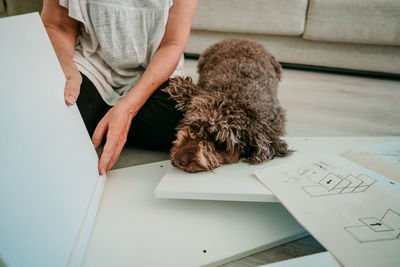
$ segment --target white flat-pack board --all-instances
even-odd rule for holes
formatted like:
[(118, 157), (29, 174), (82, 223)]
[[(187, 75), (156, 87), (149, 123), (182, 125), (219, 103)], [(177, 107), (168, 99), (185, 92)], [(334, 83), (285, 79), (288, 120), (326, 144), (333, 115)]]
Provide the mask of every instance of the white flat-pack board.
[(79, 112), (76, 106), (67, 107), (64, 101), (65, 78), (40, 17), (37, 13), (0, 19), (0, 79), (1, 83), (0, 96), (2, 103), (0, 107), (0, 122), (1, 126), (0, 141), (0, 257), (2, 262), (7, 266), (80, 266), (88, 240), (105, 179), (98, 174), (97, 167), (98, 158)]
[(337, 155), (331, 155), (322, 157), (317, 157), (313, 160), (293, 162), (288, 164), (261, 170), (256, 172), (257, 177), (268, 187), (295, 218), (344, 266), (400, 266), (400, 184), (392, 180)]
[(276, 202), (278, 201), (274, 195), (257, 180), (254, 174), (256, 170), (275, 166), (296, 160), (312, 157), (319, 155), (334, 153), (342, 153), (347, 151), (351, 148), (362, 147), (378, 143), (400, 141), (400, 136), (395, 137), (288, 137), (284, 139), (289, 143), (289, 147), (295, 151), (291, 156), (283, 158), (276, 158), (263, 164), (257, 165), (251, 165), (241, 162), (220, 167), (211, 172), (187, 173), (177, 168), (171, 168), (162, 179), (155, 191), (156, 197), (163, 198), (190, 199), (241, 201)]
[(301, 257), (291, 259), (283, 261), (273, 263), (259, 266), (260, 267), (342, 267), (329, 252), (320, 252), (322, 253), (318, 253)]
[(303, 228), (299, 225), (280, 203), (262, 203), (184, 200), (159, 199), (154, 197), (153, 190), (170, 166), (168, 161), (109, 171), (107, 181), (83, 264), (87, 267), (116, 266), (214, 266), (240, 258), (295, 239), (307, 235)]

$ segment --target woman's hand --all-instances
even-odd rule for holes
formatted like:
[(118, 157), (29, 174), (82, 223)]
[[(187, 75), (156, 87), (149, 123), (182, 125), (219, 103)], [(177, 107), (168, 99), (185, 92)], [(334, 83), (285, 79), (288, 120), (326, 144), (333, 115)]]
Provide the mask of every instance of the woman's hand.
[(67, 79), (64, 91), (64, 98), (67, 105), (71, 105), (75, 104), (80, 92), (80, 88), (82, 81), (82, 77), (80, 73), (76, 71), (76, 73), (67, 78)]
[(133, 118), (136, 114), (123, 98), (115, 106), (110, 109), (96, 127), (92, 137), (92, 141), (95, 147), (98, 148), (106, 132), (106, 142), (101, 156), (99, 161), (98, 168), (100, 174), (103, 175), (107, 173), (117, 160), (127, 139), (127, 137), (131, 124)]

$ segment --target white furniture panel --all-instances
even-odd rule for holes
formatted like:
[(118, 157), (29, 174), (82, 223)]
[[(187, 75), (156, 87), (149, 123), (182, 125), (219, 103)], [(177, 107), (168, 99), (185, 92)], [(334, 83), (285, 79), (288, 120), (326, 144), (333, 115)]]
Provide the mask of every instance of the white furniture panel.
[(8, 266), (79, 266), (83, 256), (104, 182), (105, 177), (100, 177), (97, 170), (97, 156), (76, 106), (67, 107), (63, 97), (65, 78), (39, 15), (36, 13), (0, 19), (0, 79), (1, 83), (0, 96), (2, 103), (0, 107), (0, 160), (1, 164), (0, 183), (0, 259)]
[(262, 203), (158, 199), (153, 196), (154, 189), (163, 175), (169, 167), (168, 161), (161, 162), (110, 171), (90, 241), (87, 250), (83, 266), (89, 267), (114, 266), (214, 266), (252, 254), (306, 235), (303, 229), (279, 203)]
[(251, 165), (241, 162), (234, 164), (223, 166), (211, 172), (204, 172), (192, 174), (188, 173), (176, 168), (171, 168), (162, 179), (155, 191), (156, 197), (163, 198), (196, 199), (217, 200), (240, 201), (278, 202), (274, 195), (258, 181), (254, 173), (256, 170), (270, 167), (290, 162), (294, 160), (302, 159), (330, 153), (343, 153), (353, 148), (362, 147), (373, 144), (394, 141), (400, 141), (400, 137), (287, 137), (286, 139), (291, 149), (296, 150), (291, 156), (284, 158), (277, 158), (263, 164), (255, 165)]

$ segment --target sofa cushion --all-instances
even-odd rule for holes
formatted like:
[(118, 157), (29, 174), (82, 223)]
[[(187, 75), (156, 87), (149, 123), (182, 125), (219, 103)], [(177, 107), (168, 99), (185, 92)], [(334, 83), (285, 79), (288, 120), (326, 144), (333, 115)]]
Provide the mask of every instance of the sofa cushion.
[(316, 66), (367, 71), (400, 74), (400, 46), (381, 46), (361, 44), (340, 43), (328, 42), (318, 42), (306, 40), (300, 37), (271, 35), (266, 35), (239, 33), (223, 33), (212, 31), (208, 31), (192, 30), (185, 52), (189, 54), (200, 54), (206, 48), (212, 44), (227, 38), (239, 38), (257, 42), (261, 44), (281, 62)]
[(214, 0), (200, 0), (192, 28), (198, 30), (251, 33), (296, 36), (303, 34), (304, 30), (306, 12), (308, 0)]
[(2, 13), (6, 13), (5, 12), (4, 2), (2, 1), (0, 1), (0, 17)]
[(7, 0), (5, 1), (7, 8), (7, 13), (9, 16), (27, 13), (36, 12), (41, 10), (43, 1), (41, 0)]
[(304, 37), (305, 39), (323, 41), (382, 45), (400, 45), (400, 0), (350, 0), (310, 0), (308, 15)]

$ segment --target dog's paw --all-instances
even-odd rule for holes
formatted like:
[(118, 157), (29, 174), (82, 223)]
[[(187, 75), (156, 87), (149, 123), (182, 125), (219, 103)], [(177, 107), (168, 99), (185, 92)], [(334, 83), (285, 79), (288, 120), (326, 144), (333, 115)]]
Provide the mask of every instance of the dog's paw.
[(282, 139), (278, 138), (270, 142), (258, 143), (257, 146), (252, 146), (249, 152), (248, 151), (243, 159), (246, 162), (252, 164), (259, 164), (270, 160), (276, 157), (284, 157), (288, 156), (293, 153), (293, 150), (289, 149), (288, 144)]

